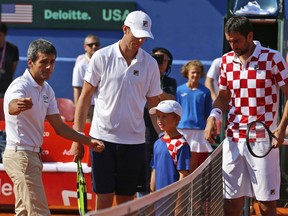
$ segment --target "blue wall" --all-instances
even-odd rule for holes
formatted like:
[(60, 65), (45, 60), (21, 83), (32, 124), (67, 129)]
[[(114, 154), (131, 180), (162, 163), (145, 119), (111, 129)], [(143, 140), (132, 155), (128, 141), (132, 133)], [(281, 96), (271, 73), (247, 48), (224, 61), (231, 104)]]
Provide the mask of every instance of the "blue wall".
[[(147, 40), (143, 47), (148, 53), (153, 48), (157, 46), (162, 46), (167, 48), (172, 52), (174, 59), (172, 69), (171, 76), (177, 79), (178, 86), (186, 81), (180, 74), (180, 67), (190, 59), (200, 59), (204, 64), (207, 70), (213, 59), (222, 54), (223, 34), (223, 22), (226, 11), (226, 0), (199, 0), (195, 1), (189, 0), (136, 0), (137, 5), (137, 9), (145, 11), (152, 18), (152, 30), (155, 40)], [(73, 98), (72, 88), (71, 84), (72, 80), (72, 72), (76, 56), (83, 53), (83, 39), (89, 32), (100, 36), (102, 46), (107, 46), (119, 40), (122, 36), (122, 31), (68, 30), (43, 29), (39, 30), (35, 29), (16, 29), (10, 28), (8, 34), (7, 40), (15, 44), (19, 47), (20, 55), (20, 60), (15, 77), (21, 76), (27, 65), (27, 49), (30, 42), (39, 38), (44, 38), (51, 41), (57, 47), (58, 56), (54, 73), (49, 81), (48, 81), (53, 88), (57, 97), (62, 97)]]

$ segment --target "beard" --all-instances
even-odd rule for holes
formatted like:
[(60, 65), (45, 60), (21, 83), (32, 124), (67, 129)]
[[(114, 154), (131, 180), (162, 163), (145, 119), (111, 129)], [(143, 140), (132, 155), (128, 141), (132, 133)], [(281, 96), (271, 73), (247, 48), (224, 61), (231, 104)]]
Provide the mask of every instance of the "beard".
[(246, 55), (244, 54), (248, 53), (249, 49), (249, 45), (247, 43), (247, 46), (243, 49), (239, 49), (233, 50), (238, 57), (241, 56)]

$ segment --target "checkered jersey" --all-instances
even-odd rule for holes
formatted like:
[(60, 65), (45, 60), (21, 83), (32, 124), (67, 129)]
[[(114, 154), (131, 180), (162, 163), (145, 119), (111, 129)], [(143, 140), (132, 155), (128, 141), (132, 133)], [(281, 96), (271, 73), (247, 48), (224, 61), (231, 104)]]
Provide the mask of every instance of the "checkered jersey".
[(163, 142), (165, 142), (167, 144), (167, 148), (174, 162), (175, 166), (177, 166), (178, 159), (177, 156), (179, 149), (181, 149), (182, 146), (188, 144), (184, 137), (182, 135), (176, 138), (170, 139), (161, 138)]
[(227, 133), (228, 138), (234, 141), (245, 140), (247, 124), (255, 120), (263, 121), (268, 127), (272, 124), (275, 124), (278, 110), (278, 91), (280, 87), (288, 83), (288, 69), (284, 59), (278, 51), (262, 47), (258, 41), (255, 41), (256, 47), (251, 57), (249, 57), (243, 65), (233, 51), (223, 55), (222, 59), (219, 83), (219, 88), (224, 90), (229, 89), (231, 97), (229, 103), (229, 107)]

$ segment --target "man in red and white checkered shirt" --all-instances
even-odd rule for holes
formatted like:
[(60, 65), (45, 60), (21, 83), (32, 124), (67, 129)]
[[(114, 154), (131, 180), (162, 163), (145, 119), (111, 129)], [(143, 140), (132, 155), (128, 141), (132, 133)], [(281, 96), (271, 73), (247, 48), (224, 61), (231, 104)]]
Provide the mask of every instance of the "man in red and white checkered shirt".
[(240, 215), (244, 201), (244, 197), (256, 197), (260, 204), (260, 210), (262, 215), (276, 216), (276, 202), (279, 198), (280, 186), (279, 148), (275, 148), (265, 158), (256, 158), (251, 155), (247, 149), (246, 140), (246, 135), (247, 125), (251, 122), (257, 120), (264, 122), (274, 133), (278, 139), (277, 147), (281, 145), (285, 136), (285, 131), (288, 121), (288, 104), (286, 103), (284, 112), (280, 123), (277, 128), (277, 122), (279, 103), (279, 87), (287, 98), (288, 96), (288, 69), (283, 57), (278, 51), (262, 47), (259, 41), (253, 41), (253, 28), (248, 18), (241, 16), (236, 16), (229, 19), (225, 25), (225, 36), (232, 49), (232, 51), (222, 56), (222, 60), (220, 66), (219, 91), (206, 125), (205, 133), (205, 137), (210, 143), (214, 142), (213, 137), (217, 134), (215, 130), (215, 122), (221, 118), (222, 112), (228, 112), (227, 121), (227, 129), (226, 138), (223, 144), (223, 185), (224, 207), (224, 215)]

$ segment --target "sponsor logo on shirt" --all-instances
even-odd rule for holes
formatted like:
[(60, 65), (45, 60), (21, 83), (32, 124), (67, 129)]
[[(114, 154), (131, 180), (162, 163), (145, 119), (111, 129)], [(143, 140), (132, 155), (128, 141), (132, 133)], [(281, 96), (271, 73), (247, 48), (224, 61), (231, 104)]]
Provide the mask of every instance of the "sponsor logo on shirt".
[(44, 103), (48, 103), (48, 96), (44, 95), (43, 94), (43, 99)]
[(139, 76), (139, 71), (138, 70), (134, 70), (133, 73), (133, 75), (138, 76)]
[(259, 65), (255, 65), (254, 68), (256, 70), (258, 70), (259, 69)]

